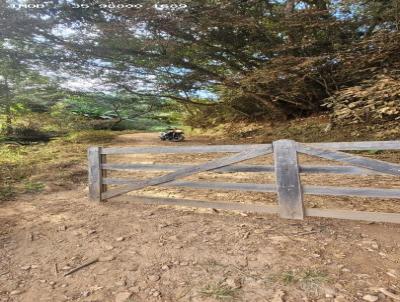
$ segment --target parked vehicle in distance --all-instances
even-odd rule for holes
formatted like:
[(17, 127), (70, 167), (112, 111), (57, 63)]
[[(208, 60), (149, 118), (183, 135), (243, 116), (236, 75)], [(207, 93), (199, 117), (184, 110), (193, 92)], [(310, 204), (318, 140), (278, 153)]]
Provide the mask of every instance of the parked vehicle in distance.
[(167, 141), (178, 142), (183, 141), (185, 138), (183, 130), (182, 130), (174, 128), (172, 129), (168, 129), (164, 132), (161, 132), (160, 135), (160, 139), (164, 141), (169, 140)]

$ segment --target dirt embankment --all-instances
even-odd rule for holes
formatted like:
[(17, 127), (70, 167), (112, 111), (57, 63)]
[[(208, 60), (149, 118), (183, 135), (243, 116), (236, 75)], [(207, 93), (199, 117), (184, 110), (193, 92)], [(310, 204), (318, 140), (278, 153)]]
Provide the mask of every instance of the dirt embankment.
[[(147, 206), (131, 202), (112, 201), (101, 204), (88, 202), (86, 186), (82, 185), (73, 190), (43, 193), (34, 195), (21, 195), (17, 200), (0, 204), (0, 301), (241, 301), (391, 301), (400, 296), (400, 226), (388, 224), (356, 222), (325, 219), (307, 219), (303, 221), (282, 220), (275, 216), (180, 208)], [(217, 192), (202, 190), (151, 188), (141, 193), (151, 195), (257, 203), (276, 203), (274, 194), (249, 194), (234, 192)], [(344, 207), (365, 210), (395, 210), (394, 201), (345, 198), (329, 199), (322, 196), (306, 200), (312, 207)], [(307, 183), (399, 187), (398, 179), (367, 176), (361, 179), (326, 176), (318, 179), (314, 176), (303, 179)], [(116, 159), (114, 161), (126, 161), (192, 163), (208, 160), (213, 156), (190, 155), (170, 157), (143, 155)], [(270, 183), (273, 179), (272, 175), (216, 174), (206, 173), (193, 178), (230, 181)], [(153, 134), (124, 135), (115, 140), (115, 145), (165, 145)], [(92, 259), (100, 260), (67, 276), (63, 274)], [(216, 143), (204, 137), (186, 141), (185, 145)], [(322, 164), (318, 159), (302, 158), (304, 162)], [(265, 163), (272, 160), (266, 157), (252, 161)], [(136, 173), (131, 175), (138, 178), (151, 176)]]

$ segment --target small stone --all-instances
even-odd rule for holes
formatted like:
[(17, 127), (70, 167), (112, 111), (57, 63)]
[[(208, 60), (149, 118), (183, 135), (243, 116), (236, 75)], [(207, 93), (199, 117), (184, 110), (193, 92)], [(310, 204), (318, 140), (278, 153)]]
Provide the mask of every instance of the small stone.
[(82, 294), (81, 295), (84, 297), (88, 297), (90, 295), (90, 291), (84, 291), (80, 293)]
[(324, 290), (326, 299), (327, 298), (334, 298), (336, 295), (336, 290), (333, 288), (329, 287), (325, 287)]
[(106, 262), (114, 260), (116, 258), (112, 255), (108, 256), (105, 256), (99, 257), (99, 261), (102, 262)]
[(128, 270), (131, 271), (137, 271), (139, 268), (139, 264), (135, 263), (132, 263), (129, 268)]
[(163, 265), (162, 267), (162, 271), (163, 269), (164, 271), (169, 270), (169, 266), (167, 265)]
[(334, 302), (348, 302), (349, 300), (344, 297), (345, 296), (340, 295), (338, 296), (334, 299)]
[(118, 280), (120, 281), (116, 281), (115, 284), (115, 285), (120, 286), (126, 286), (127, 283), (126, 280)]
[(50, 281), (49, 284), (53, 286), (54, 285), (57, 283), (53, 281)]
[(121, 242), (125, 240), (125, 237), (120, 237), (116, 238), (117, 243), (118, 242)]
[(27, 270), (31, 269), (31, 265), (25, 265), (27, 266), (22, 266), (21, 269), (23, 270)]
[(129, 289), (131, 292), (136, 294), (140, 292), (140, 287), (138, 286), (133, 286), (135, 287), (130, 287)]
[(148, 280), (154, 282), (158, 281), (159, 279), (160, 281), (160, 276), (158, 275), (150, 275), (149, 277), (148, 275)]
[(240, 278), (229, 278), (227, 279), (226, 279), (224, 283), (230, 287), (236, 289), (237, 289), (241, 288), (242, 284)]
[(96, 232), (96, 230), (89, 230), (88, 233), (88, 235), (95, 234)]
[(115, 248), (113, 246), (109, 245), (108, 245), (103, 248), (107, 251), (113, 250)]
[(188, 262), (184, 261), (185, 262), (180, 262), (180, 266), (188, 266)]
[(124, 302), (128, 301), (132, 294), (133, 293), (127, 292), (122, 292), (118, 293), (115, 297), (115, 302)]
[(368, 294), (366, 295), (364, 295), (363, 298), (364, 301), (373, 302), (374, 302), (378, 301), (379, 297), (377, 296), (372, 295)]
[(161, 293), (160, 292), (156, 290), (156, 292), (155, 290), (152, 294), (152, 296), (157, 297), (161, 295)]

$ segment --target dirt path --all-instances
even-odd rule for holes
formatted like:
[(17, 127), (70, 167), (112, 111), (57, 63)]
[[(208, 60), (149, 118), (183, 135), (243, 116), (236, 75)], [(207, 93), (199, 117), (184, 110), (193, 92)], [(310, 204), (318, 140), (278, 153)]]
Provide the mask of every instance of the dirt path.
[[(253, 301), (337, 301), (396, 301), (381, 292), (381, 288), (400, 296), (400, 226), (387, 224), (375, 224), (324, 219), (307, 219), (303, 221), (282, 220), (274, 216), (148, 206), (127, 202), (90, 203), (86, 198), (87, 190), (83, 185), (74, 190), (35, 195), (22, 195), (18, 200), (0, 204), (0, 301)], [(144, 190), (146, 194), (169, 196), (181, 196), (189, 198), (270, 203), (276, 202), (273, 195), (234, 193), (159, 188)], [(156, 134), (121, 135), (115, 142), (116, 145), (166, 145), (157, 139)], [(238, 173), (213, 176), (207, 173), (198, 178), (233, 179), (243, 181), (272, 182), (271, 176), (249, 176)], [(168, 157), (156, 157), (148, 155), (119, 159), (123, 161), (131, 159), (149, 162), (169, 162)], [(101, 260), (64, 278), (64, 273), (94, 258)], [(211, 157), (186, 156), (173, 158), (174, 162), (200, 162)], [(183, 143), (188, 145), (214, 143), (207, 138), (197, 138)], [(348, 199), (333, 200), (336, 204), (351, 207), (358, 200)], [(362, 207), (386, 208), (382, 201), (371, 200)], [(319, 196), (308, 201), (322, 207), (329, 201)], [(326, 180), (350, 183), (348, 179), (332, 179)], [(392, 185), (399, 185), (394, 180), (387, 180)], [(374, 178), (365, 178), (365, 181), (376, 182)], [(311, 178), (306, 181), (318, 182)], [(144, 177), (133, 173), (135, 177)]]

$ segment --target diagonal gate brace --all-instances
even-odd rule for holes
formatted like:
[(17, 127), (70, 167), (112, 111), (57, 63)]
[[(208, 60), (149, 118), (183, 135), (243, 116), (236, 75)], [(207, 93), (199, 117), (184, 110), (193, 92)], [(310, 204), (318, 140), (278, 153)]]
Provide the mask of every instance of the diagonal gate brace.
[(102, 194), (102, 200), (108, 199), (136, 190), (142, 189), (149, 186), (153, 186), (173, 181), (177, 179), (189, 176), (198, 173), (212, 170), (254, 158), (272, 153), (272, 147), (268, 146), (268, 147), (263, 146), (248, 150), (244, 151), (237, 154), (221, 158), (204, 163), (199, 165), (191, 166), (176, 170), (176, 171), (162, 176), (153, 178), (148, 180), (140, 181), (134, 184), (126, 186), (122, 188), (109, 191)]
[(334, 151), (322, 149), (306, 146), (301, 144), (297, 144), (297, 150), (298, 152), (327, 159), (346, 163), (363, 168), (391, 175), (400, 176), (400, 165), (383, 161), (368, 158), (354, 155), (343, 152), (338, 151)]

